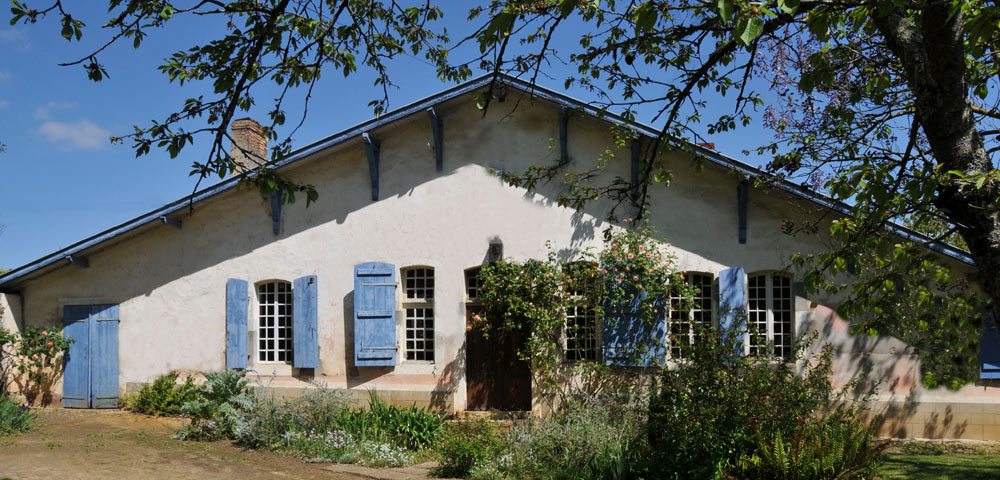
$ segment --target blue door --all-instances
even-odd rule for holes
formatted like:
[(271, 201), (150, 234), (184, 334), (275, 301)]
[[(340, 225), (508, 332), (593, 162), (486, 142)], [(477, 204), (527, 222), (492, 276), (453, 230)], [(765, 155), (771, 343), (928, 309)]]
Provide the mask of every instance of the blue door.
[(64, 337), (74, 340), (64, 358), (63, 405), (67, 408), (117, 408), (119, 399), (118, 392), (118, 335), (119, 317), (117, 305), (65, 305), (64, 310)]

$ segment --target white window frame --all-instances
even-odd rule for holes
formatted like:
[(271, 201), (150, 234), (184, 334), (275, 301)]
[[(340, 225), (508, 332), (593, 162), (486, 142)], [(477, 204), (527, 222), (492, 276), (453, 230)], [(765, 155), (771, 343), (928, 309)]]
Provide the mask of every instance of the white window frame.
[(667, 334), (670, 342), (667, 354), (669, 359), (683, 359), (682, 355), (674, 356), (674, 350), (673, 337), (682, 335), (686, 337), (686, 346), (692, 346), (696, 338), (693, 326), (695, 325), (695, 312), (699, 311), (703, 312), (707, 310), (708, 314), (708, 328), (714, 328), (718, 325), (716, 304), (717, 298), (718, 280), (714, 274), (707, 272), (688, 272), (683, 275), (685, 284), (691, 285), (695, 276), (707, 277), (709, 292), (707, 293), (702, 289), (694, 301), (707, 301), (707, 305), (699, 304), (699, 308), (692, 308), (687, 311), (688, 318), (686, 323), (688, 327), (687, 332), (674, 334), (673, 329), (675, 323), (673, 316), (675, 312), (673, 304), (682, 299), (672, 291), (670, 297), (670, 310), (667, 319)]
[[(574, 308), (574, 313), (578, 313), (578, 309), (583, 308), (584, 312), (583, 317), (592, 319), (593, 336), (594, 346), (592, 350), (593, 358), (570, 358), (569, 338), (569, 326), (570, 314), (567, 310), (563, 324), (562, 339), (561, 343), (564, 360), (565, 362), (572, 363), (583, 361), (600, 361), (602, 352), (601, 345), (601, 335), (602, 329), (595, 308), (586, 305), (588, 300), (582, 292), (574, 286), (566, 290), (570, 294), (568, 298), (571, 304), (570, 308)], [(566, 265), (569, 269), (574, 265), (587, 264), (587, 262), (573, 262)], [(578, 351), (587, 352), (586, 349), (575, 348)], [(574, 319), (581, 315), (574, 315)]]
[[(250, 356), (252, 365), (271, 366), (281, 367), (286, 365), (291, 367), (295, 353), (294, 348), (294, 287), (293, 282), (278, 278), (273, 278), (259, 281), (253, 284), (253, 293), (251, 303), (252, 312), (250, 316), (251, 324), (248, 329), (251, 335), (251, 340), (250, 344), (252, 351)], [(291, 355), (285, 360), (277, 360), (277, 345), (275, 345), (275, 360), (261, 360), (259, 356), (261, 352), (259, 344), (261, 337), (261, 329), (260, 325), (261, 317), (260, 309), (262, 305), (260, 299), (260, 289), (263, 285), (280, 283), (287, 284), (288, 288), (288, 301), (286, 313), (288, 324), (289, 335), (287, 339), (287, 351)], [(274, 329), (279, 329), (276, 309), (274, 316), (276, 315)], [(282, 374), (291, 374), (290, 370), (280, 369)], [(275, 337), (276, 344), (279, 339)], [(275, 290), (274, 295), (279, 294)]]
[[(435, 358), (439, 350), (437, 338), (437, 310), (434, 305), (437, 297), (437, 273), (434, 267), (426, 265), (415, 265), (400, 268), (401, 300), (401, 323), (399, 343), (401, 347), (400, 361), (413, 364), (435, 364)], [(434, 283), (429, 287), (412, 287), (423, 291), (430, 290), (431, 294), (429, 298), (425, 297), (408, 298), (407, 274), (419, 270), (431, 271), (430, 281)], [(431, 312), (430, 322), (434, 322), (431, 327), (413, 328), (408, 327), (408, 309), (425, 309), (425, 316), (420, 318), (426, 322), (426, 311), (428, 308)], [(432, 345), (429, 352), (424, 343), (425, 348), (411, 351), (407, 346), (409, 330), (424, 330), (424, 341), (430, 341)], [(423, 352), (425, 359), (409, 359), (410, 352), (415, 354)], [(421, 278), (426, 282), (428, 278), (426, 275)], [(413, 342), (419, 341), (414, 337)], [(430, 337), (426, 337), (429, 330)]]
[[(789, 360), (795, 337), (795, 321), (796, 317), (795, 302), (795, 296), (792, 289), (793, 277), (789, 273), (781, 271), (760, 271), (747, 274), (747, 309), (745, 345), (745, 354), (755, 356)], [(765, 345), (752, 345), (753, 335), (750, 330), (756, 324), (762, 323), (766, 328), (764, 335), (765, 341), (774, 344), (775, 352), (764, 351)], [(751, 306), (755, 288), (762, 288), (751, 286), (752, 279), (764, 277), (764, 309), (755, 309)], [(787, 330), (779, 334), (788, 340), (788, 344), (780, 344), (775, 342), (776, 328), (776, 312), (788, 313)], [(787, 298), (775, 298), (775, 278), (780, 278), (788, 284), (783, 287), (787, 292)], [(752, 317), (755, 312), (763, 312), (765, 321), (756, 323)], [(783, 300), (788, 302), (788, 310), (776, 309), (776, 302)]]

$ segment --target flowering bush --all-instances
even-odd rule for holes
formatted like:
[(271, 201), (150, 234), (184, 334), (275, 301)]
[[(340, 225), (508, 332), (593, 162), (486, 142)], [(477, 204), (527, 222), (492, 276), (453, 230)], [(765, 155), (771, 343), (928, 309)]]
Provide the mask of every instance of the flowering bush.
[[(11, 382), (16, 383), (21, 393), (31, 400), (39, 397), (48, 398), (51, 394), (51, 387), (62, 371), (62, 363), (56, 360), (62, 353), (68, 350), (72, 340), (63, 337), (58, 327), (51, 326), (41, 328), (25, 327), (22, 332), (11, 332), (0, 327), (0, 361), (4, 366), (2, 384), (5, 394)], [(8, 367), (14, 371), (7, 371)]]
[[(549, 393), (572, 387), (564, 382), (569, 374), (584, 379), (585, 393), (594, 393), (596, 389), (617, 388), (624, 392), (612, 396), (632, 397), (634, 383), (620, 381), (626, 377), (634, 380), (639, 376), (632, 374), (624, 376), (596, 361), (579, 361), (571, 365), (565, 364), (562, 346), (567, 311), (571, 308), (590, 308), (602, 325), (608, 341), (613, 334), (622, 336), (614, 358), (604, 358), (606, 362), (621, 365), (661, 364), (665, 356), (665, 325), (669, 300), (676, 297), (677, 308), (683, 308), (693, 302), (694, 289), (685, 284), (682, 274), (676, 270), (676, 260), (668, 251), (669, 245), (657, 240), (649, 227), (624, 221), (626, 228), (606, 229), (604, 247), (598, 252), (587, 250), (570, 252), (571, 261), (551, 250), (546, 261), (530, 260), (522, 262), (503, 261), (484, 266), (479, 273), (480, 286), (479, 297), (484, 306), (484, 314), (472, 317), (472, 323), (487, 335), (497, 331), (522, 331), (528, 338), (518, 352), (520, 358), (530, 361), (535, 386)], [(568, 398), (582, 392), (564, 392)], [(643, 357), (659, 359), (646, 362)]]

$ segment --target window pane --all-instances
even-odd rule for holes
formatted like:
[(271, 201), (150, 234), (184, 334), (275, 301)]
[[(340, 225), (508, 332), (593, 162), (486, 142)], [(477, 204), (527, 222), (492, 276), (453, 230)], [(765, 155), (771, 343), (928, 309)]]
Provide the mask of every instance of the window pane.
[(283, 281), (261, 283), (257, 286), (258, 304), (257, 335), (259, 339), (257, 359), (264, 362), (279, 361), (292, 361), (292, 303), (291, 284)]

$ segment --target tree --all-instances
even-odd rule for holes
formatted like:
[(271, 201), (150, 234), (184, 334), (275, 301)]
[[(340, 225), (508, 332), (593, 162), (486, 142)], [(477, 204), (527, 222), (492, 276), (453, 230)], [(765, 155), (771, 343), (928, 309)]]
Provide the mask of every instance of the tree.
[[(979, 299), (927, 247), (958, 233), (978, 267), (977, 280), (988, 299), (1000, 300), (1000, 175), (993, 166), (1000, 148), (983, 140), (1000, 136), (1000, 68), (1000, 3), (968, 0), (763, 0), (664, 0), (492, 0), (472, 8), (468, 17), (481, 23), (472, 35), (456, 43), (432, 29), (443, 12), (428, 3), (405, 7), (395, 1), (205, 0), (184, 8), (167, 1), (110, 0), (109, 44), (130, 39), (138, 48), (149, 28), (166, 28), (181, 15), (214, 15), (228, 20), (216, 41), (175, 53), (160, 69), (177, 82), (212, 81), (216, 98), (190, 98), (178, 112), (128, 135), (140, 156), (156, 145), (174, 156), (199, 132), (214, 136), (211, 156), (195, 165), (194, 174), (203, 176), (238, 170), (224, 149), (227, 125), (237, 111), (250, 109), (254, 89), (267, 82), (312, 90), (324, 72), (335, 70), (348, 76), (360, 66), (374, 69), (383, 88), (391, 83), (385, 63), (405, 51), (424, 55), (445, 81), (466, 79), (475, 68), (530, 77), (557, 73), (558, 61), (567, 62), (579, 72), (564, 79), (595, 92), (603, 107), (632, 117), (639, 106), (654, 106), (661, 135), (645, 154), (638, 197), (630, 196), (631, 184), (587, 185), (588, 172), (572, 173), (561, 203), (578, 207), (597, 194), (633, 203), (640, 219), (648, 205), (648, 185), (670, 177), (654, 155), (665, 148), (688, 148), (683, 141), (751, 124), (756, 109), (776, 138), (758, 147), (757, 153), (771, 157), (759, 185), (786, 178), (814, 186), (849, 205), (849, 215), (828, 216), (833, 246), (824, 254), (796, 256), (793, 262), (808, 269), (807, 286), (847, 292), (841, 311), (858, 321), (858, 331), (896, 334), (921, 348), (930, 372), (926, 382), (957, 385), (969, 377), (977, 341)], [(57, 15), (67, 40), (80, 39), (84, 26), (55, 0), (38, 10), (14, 0), (12, 22), (35, 22), (50, 14)], [(316, 191), (307, 185), (294, 185), (267, 167), (248, 180), (266, 190), (281, 186), (287, 196), (303, 190), (311, 201)], [(561, 172), (558, 168), (542, 167), (505, 176), (510, 183), (530, 187)], [(902, 239), (886, 230), (889, 222), (904, 222), (918, 231), (937, 235), (930, 240)], [(94, 81), (108, 74), (98, 58), (107, 45), (77, 61)], [(272, 107), (269, 135), (285, 121), (281, 95)], [(449, 57), (449, 52), (471, 44), (480, 53), (459, 61)], [(820, 223), (788, 224), (788, 233), (814, 233)], [(272, 148), (271, 163), (291, 151), (287, 137)], [(208, 126), (187, 130), (180, 125), (204, 115)], [(371, 106), (380, 114), (388, 98), (385, 89)], [(732, 112), (707, 116), (723, 100)], [(1000, 301), (992, 301), (989, 312), (1000, 319)], [(853, 272), (848, 283), (834, 283), (844, 272)], [(559, 41), (573, 35), (573, 44)]]

